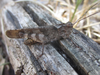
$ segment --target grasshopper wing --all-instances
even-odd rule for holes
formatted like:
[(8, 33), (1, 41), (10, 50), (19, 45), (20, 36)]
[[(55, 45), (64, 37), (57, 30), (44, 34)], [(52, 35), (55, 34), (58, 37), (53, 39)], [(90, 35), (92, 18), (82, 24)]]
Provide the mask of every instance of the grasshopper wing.
[(10, 38), (24, 38), (24, 34), (28, 34), (28, 35), (33, 33), (38, 34), (42, 32), (37, 28), (28, 28), (26, 29), (22, 29), (12, 30), (8, 30), (6, 31), (6, 35)]

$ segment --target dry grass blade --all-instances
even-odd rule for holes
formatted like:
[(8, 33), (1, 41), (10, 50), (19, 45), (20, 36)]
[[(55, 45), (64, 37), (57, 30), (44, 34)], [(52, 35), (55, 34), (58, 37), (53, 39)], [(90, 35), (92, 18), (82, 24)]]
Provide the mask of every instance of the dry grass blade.
[(90, 27), (100, 24), (100, 22), (97, 22), (97, 23), (86, 25), (84, 25), (84, 26), (80, 28), (75, 28), (78, 30), (79, 30)]
[[(86, 8), (88, 8), (85, 12), (84, 14), (83, 12), (83, 14), (74, 24), (78, 23), (79, 21), (84, 19), (86, 19), (82, 17), (85, 16), (90, 9), (91, 9), (99, 3), (100, 1), (99, 1), (95, 3), (94, 3), (88, 7)], [(89, 17), (88, 15), (86, 18)], [(97, 13), (98, 13), (98, 12), (97, 11)], [(91, 15), (90, 14), (90, 16), (91, 16)]]
[(94, 35), (100, 38), (100, 34), (94, 33), (93, 32)]
[(100, 44), (100, 39), (93, 39), (94, 41)]

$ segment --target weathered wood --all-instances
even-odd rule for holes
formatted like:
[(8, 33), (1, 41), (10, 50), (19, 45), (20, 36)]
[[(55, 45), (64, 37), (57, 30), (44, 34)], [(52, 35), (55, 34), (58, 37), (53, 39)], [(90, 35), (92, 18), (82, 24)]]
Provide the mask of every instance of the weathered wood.
[(95, 75), (99, 75), (100, 73), (100, 46), (95, 42), (78, 31), (74, 29), (73, 30), (73, 31), (69, 38), (68, 38), (64, 40), (54, 42), (50, 44), (45, 45), (44, 48), (44, 55), (37, 60), (36, 58), (42, 53), (42, 45), (35, 45), (27, 46), (23, 44), (24, 39), (12, 39), (8, 38), (5, 34), (6, 30), (14, 29), (27, 28), (35, 27), (36, 26), (61, 24), (61, 22), (55, 19), (50, 15), (49, 16), (49, 12), (42, 7), (37, 4), (32, 3), (28, 2), (22, 2), (20, 3), (16, 3), (13, 5), (5, 7), (5, 8), (3, 11), (4, 24), (4, 28), (3, 35), (7, 49), (8, 55), (9, 53), (10, 60), (12, 64), (15, 71), (16, 72), (18, 68), (17, 67), (21, 66), (21, 62), (24, 67), (23, 72), (24, 70), (24, 74), (29, 75), (36, 75), (34, 74), (40, 75), (44, 75), (48, 74), (51, 75), (51, 73), (53, 73), (57, 75)]

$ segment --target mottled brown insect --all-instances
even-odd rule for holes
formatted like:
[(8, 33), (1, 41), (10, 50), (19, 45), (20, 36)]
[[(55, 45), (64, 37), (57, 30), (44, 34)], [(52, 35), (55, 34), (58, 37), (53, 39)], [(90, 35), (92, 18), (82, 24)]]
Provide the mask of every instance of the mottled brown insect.
[(42, 56), (44, 52), (44, 44), (48, 44), (47, 43), (62, 39), (68, 38), (71, 33), (73, 28), (73, 24), (70, 22), (65, 23), (67, 24), (60, 24), (56, 25), (52, 26), (54, 25), (46, 26), (42, 26), (35, 28), (37, 27), (33, 28), (22, 29), (12, 30), (8, 30), (6, 31), (6, 35), (10, 38), (21, 38), (28, 39), (24, 41), (24, 44), (27, 45), (32, 45), (38, 43), (38, 44), (42, 44), (43, 48), (42, 46), (42, 53), (38, 58)]
[(29, 45), (31, 45), (35, 43), (47, 44), (47, 43), (62, 39), (63, 37), (63, 39), (68, 38), (72, 31), (73, 25), (71, 22), (67, 22), (66, 24), (60, 24), (56, 25), (52, 26), (54, 25), (46, 26), (42, 26), (35, 28), (37, 27), (33, 28), (24, 29), (12, 30), (8, 30), (6, 31), (6, 35), (10, 38), (24, 38), (28, 40), (25, 40), (24, 44)]

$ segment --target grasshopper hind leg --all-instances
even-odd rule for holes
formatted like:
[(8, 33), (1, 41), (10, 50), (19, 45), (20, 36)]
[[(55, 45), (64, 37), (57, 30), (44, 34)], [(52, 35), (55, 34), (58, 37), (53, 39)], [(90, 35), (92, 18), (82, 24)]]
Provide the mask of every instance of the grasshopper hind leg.
[(31, 40), (33, 39), (28, 39), (24, 41), (24, 44), (27, 45), (32, 45), (38, 42)]
[[(29, 38), (30, 39), (25, 40), (24, 43), (26, 45), (32, 45), (37, 44), (41, 44), (41, 43), (35, 41)], [(44, 53), (44, 43), (42, 43), (42, 50), (42, 54), (37, 57), (38, 60)]]

